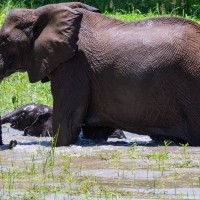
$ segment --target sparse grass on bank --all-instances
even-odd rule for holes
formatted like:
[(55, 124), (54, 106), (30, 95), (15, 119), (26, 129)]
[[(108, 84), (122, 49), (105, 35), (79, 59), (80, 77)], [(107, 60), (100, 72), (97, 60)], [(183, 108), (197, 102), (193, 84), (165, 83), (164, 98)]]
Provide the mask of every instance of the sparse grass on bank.
[(37, 200), (45, 199), (90, 200), (102, 200), (137, 199), (177, 199), (181, 200), (186, 199), (199, 199), (200, 181), (199, 170), (200, 166), (198, 150), (190, 147), (182, 147), (170, 146), (170, 143), (165, 142), (164, 146), (159, 147), (146, 147), (138, 146), (134, 143), (130, 146), (115, 146), (111, 147), (98, 145), (93, 147), (87, 146), (81, 148), (76, 146), (63, 148), (46, 147), (39, 145), (36, 147), (29, 147), (25, 146), (23, 150), (16, 147), (15, 150), (0, 151), (0, 200), (7, 199), (13, 200), (17, 199), (26, 200), (30, 199)]

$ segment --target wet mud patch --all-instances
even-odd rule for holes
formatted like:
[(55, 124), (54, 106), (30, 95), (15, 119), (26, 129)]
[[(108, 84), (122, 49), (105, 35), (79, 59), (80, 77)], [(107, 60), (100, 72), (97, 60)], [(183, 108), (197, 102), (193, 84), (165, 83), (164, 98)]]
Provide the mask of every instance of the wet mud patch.
[[(120, 140), (111, 138), (108, 142), (96, 142), (88, 140), (80, 139), (76, 144), (69, 147), (63, 147), (55, 148), (50, 145), (51, 138), (24, 137), (22, 133), (4, 127), (3, 132), (3, 140), (5, 144), (0, 152), (0, 199), (200, 199), (200, 147), (190, 147), (186, 145), (177, 146), (168, 142), (162, 143), (157, 143), (152, 141), (146, 136), (142, 136), (126, 133), (127, 139)], [(8, 146), (10, 140), (17, 140), (17, 146), (10, 150)]]

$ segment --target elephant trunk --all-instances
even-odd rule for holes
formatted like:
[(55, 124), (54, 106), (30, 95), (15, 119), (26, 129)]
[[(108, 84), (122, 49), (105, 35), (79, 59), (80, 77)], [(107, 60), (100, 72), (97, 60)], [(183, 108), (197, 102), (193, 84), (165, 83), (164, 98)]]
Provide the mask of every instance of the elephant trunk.
[(18, 112), (14, 111), (12, 112), (7, 114), (3, 116), (2, 116), (1, 120), (1, 124), (10, 123), (11, 123), (14, 116), (16, 116), (16, 113)]
[(10, 123), (10, 118), (6, 115), (2, 117), (1, 124)]

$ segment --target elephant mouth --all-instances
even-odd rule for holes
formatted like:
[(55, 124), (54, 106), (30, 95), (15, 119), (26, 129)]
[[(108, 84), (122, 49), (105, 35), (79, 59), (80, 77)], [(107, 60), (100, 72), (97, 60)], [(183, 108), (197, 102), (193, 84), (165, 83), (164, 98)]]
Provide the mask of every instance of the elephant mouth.
[(18, 126), (18, 122), (16, 121), (12, 121), (11, 126), (11, 128), (17, 128)]

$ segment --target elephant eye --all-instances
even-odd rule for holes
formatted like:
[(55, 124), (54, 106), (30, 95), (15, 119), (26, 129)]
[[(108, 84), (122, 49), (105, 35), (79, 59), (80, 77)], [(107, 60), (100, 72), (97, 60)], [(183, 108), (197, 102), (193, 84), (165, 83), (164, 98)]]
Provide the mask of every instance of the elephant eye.
[(21, 115), (23, 118), (25, 115), (25, 113), (23, 111)]

